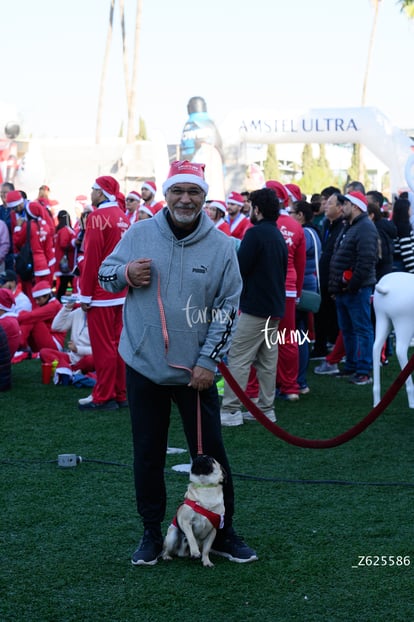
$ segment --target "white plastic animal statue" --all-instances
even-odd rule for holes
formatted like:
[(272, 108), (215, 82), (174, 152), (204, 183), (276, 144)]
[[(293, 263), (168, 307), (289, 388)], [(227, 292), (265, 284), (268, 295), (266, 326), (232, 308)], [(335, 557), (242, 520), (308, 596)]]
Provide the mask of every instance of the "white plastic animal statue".
[[(375, 340), (373, 348), (373, 401), (375, 406), (379, 403), (381, 390), (380, 383), (380, 368), (381, 350), (390, 332), (394, 328), (396, 343), (396, 354), (402, 370), (408, 362), (408, 349), (414, 334), (414, 274), (403, 272), (393, 272), (382, 277), (375, 287), (373, 302), (376, 317)], [(414, 385), (411, 374), (405, 382), (409, 408), (414, 408)]]

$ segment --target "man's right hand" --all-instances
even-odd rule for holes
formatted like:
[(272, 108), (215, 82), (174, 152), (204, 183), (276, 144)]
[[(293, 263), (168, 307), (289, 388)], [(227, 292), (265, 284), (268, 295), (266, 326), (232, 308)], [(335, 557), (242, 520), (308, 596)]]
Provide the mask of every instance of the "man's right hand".
[(148, 258), (142, 258), (131, 261), (128, 265), (127, 271), (130, 282), (136, 287), (142, 287), (150, 285), (151, 279), (151, 264), (152, 260)]

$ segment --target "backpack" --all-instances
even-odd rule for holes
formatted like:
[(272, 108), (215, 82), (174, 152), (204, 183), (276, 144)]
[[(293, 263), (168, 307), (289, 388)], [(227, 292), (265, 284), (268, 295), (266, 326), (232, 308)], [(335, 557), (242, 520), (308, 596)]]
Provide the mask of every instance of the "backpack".
[(22, 248), (15, 258), (15, 271), (19, 276), (22, 281), (31, 281), (34, 275), (33, 255), (32, 253), (30, 239), (30, 231), (31, 223), (29, 219), (27, 222), (27, 230), (26, 241)]
[(60, 271), (63, 275), (71, 273), (71, 271), (69, 263), (68, 255), (65, 253), (62, 257), (59, 263), (59, 267)]

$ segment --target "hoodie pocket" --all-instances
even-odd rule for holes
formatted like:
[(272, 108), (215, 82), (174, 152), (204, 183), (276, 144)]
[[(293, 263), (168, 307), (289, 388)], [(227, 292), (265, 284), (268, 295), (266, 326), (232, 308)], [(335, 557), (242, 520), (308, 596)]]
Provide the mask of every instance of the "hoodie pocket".
[(165, 342), (162, 332), (159, 326), (146, 325), (142, 334), (142, 337), (135, 347), (135, 355), (147, 361), (148, 366), (155, 369), (162, 367), (166, 364), (170, 367), (175, 367), (187, 369), (192, 369), (199, 356), (200, 350), (200, 346), (197, 333), (189, 330), (169, 329), (167, 342)]

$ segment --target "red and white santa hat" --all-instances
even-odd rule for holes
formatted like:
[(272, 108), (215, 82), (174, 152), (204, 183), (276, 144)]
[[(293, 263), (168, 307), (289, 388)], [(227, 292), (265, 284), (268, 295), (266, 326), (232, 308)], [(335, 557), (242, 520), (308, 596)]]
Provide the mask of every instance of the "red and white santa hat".
[(16, 206), (21, 204), (24, 201), (22, 196), (20, 192), (16, 190), (12, 190), (14, 191), (9, 191), (6, 196), (6, 201), (7, 207), (12, 208), (16, 207)]
[(32, 218), (36, 220), (45, 220), (46, 216), (45, 212), (46, 208), (38, 201), (28, 201), (25, 207), (27, 214)]
[(183, 161), (176, 161), (172, 163), (170, 169), (167, 180), (164, 182), (162, 187), (164, 195), (171, 186), (182, 183), (191, 183), (197, 185), (207, 194), (209, 187), (204, 176), (205, 164), (190, 162), (185, 160)]
[(7, 312), (10, 311), (14, 311), (15, 307), (15, 299), (13, 293), (9, 289), (5, 288), (0, 288), (0, 309)]
[(219, 210), (225, 215), (227, 214), (226, 203), (223, 201), (217, 200), (213, 200), (209, 202), (208, 207), (214, 207)]
[(137, 201), (140, 201), (142, 197), (141, 196), (137, 191), (133, 190), (127, 194), (126, 199), (128, 199), (130, 198)]
[(81, 208), (79, 209), (84, 209), (89, 202), (88, 197), (85, 195), (80, 194), (82, 195), (77, 195), (75, 198), (75, 206)]
[(232, 203), (241, 206), (245, 205), (244, 204), (244, 197), (240, 194), (234, 191), (231, 191), (226, 200), (226, 204)]
[(283, 204), (286, 208), (289, 203), (289, 195), (287, 191), (285, 186), (281, 183), (275, 180), (270, 180), (265, 183), (265, 187), (273, 190), (276, 194), (278, 198)]
[(101, 190), (106, 197), (109, 201), (116, 201), (120, 189), (119, 184), (116, 179), (111, 176), (101, 176), (96, 179), (92, 187), (94, 189)]
[(146, 189), (148, 190), (155, 196), (157, 190), (155, 182), (151, 181), (146, 181), (142, 184), (141, 189)]
[(302, 193), (300, 188), (298, 185), (291, 183), (287, 183), (289, 184), (285, 184), (285, 187), (289, 196), (293, 202), (297, 202), (302, 200)]
[(151, 217), (152, 217), (157, 213), (154, 207), (148, 207), (147, 205), (143, 204), (141, 204), (139, 208), (139, 211), (141, 211), (147, 214)]
[(350, 193), (344, 195), (345, 199), (346, 199), (356, 206), (363, 212), (367, 212), (368, 208), (368, 202), (366, 197), (363, 193), (356, 191), (352, 191), (354, 192), (348, 192)]
[(35, 298), (50, 294), (52, 294), (52, 290), (48, 281), (38, 281), (40, 282), (36, 283), (32, 290), (32, 294), (33, 298)]

